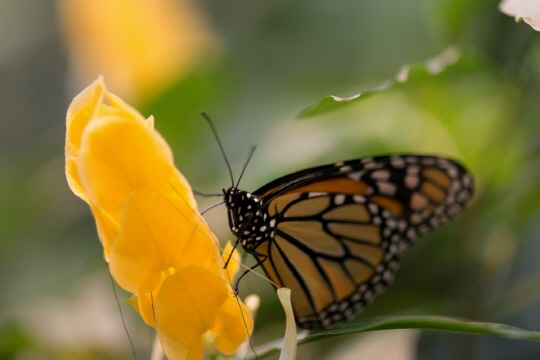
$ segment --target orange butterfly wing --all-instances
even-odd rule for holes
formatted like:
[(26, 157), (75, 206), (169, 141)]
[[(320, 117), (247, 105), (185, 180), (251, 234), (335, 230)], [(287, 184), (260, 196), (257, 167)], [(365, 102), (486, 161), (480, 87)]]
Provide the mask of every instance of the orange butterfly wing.
[(306, 170), (278, 179), (255, 192), (261, 199), (261, 209), (266, 210), (274, 225), (269, 241), (262, 242), (255, 250), (269, 257), (261, 265), (273, 283), (292, 289), (292, 302), (298, 324), (305, 328), (328, 327), (349, 320), (389, 285), (399, 264), (402, 252), (420, 236), (448, 222), (464, 209), (473, 194), (473, 181), (470, 175), (462, 166), (451, 160), (430, 156), (402, 155), (376, 157), (333, 164)]

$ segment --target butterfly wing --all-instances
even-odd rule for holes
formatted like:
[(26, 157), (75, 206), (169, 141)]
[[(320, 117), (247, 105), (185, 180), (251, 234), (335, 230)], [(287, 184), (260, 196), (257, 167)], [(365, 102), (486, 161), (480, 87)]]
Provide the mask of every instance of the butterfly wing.
[(256, 251), (269, 257), (262, 265), (269, 278), (277, 284), (291, 289), (293, 306), (298, 324), (305, 328), (330, 327), (338, 323), (349, 320), (390, 284), (399, 263), (402, 252), (420, 236), (446, 223), (462, 211), (472, 196), (473, 188), (472, 178), (464, 168), (452, 160), (429, 156), (404, 155), (400, 156), (383, 156), (343, 162), (309, 169), (278, 179), (255, 192), (261, 199), (261, 205), (267, 212), (273, 224), (271, 238), (257, 247)]

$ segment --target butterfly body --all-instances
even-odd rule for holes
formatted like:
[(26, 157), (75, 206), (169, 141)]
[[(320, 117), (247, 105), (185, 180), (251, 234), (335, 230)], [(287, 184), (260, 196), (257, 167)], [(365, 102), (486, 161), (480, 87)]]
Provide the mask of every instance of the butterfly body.
[(229, 225), (233, 233), (238, 239), (242, 239), (240, 245), (246, 249), (253, 249), (270, 238), (271, 234), (267, 229), (269, 229), (268, 216), (265, 210), (261, 206), (261, 202), (259, 197), (245, 191), (240, 190), (235, 187), (231, 187), (224, 191), (225, 200), (229, 213)]
[(245, 250), (259, 260), (255, 266), (262, 266), (269, 278), (278, 285), (290, 288), (297, 323), (304, 328), (327, 328), (350, 319), (368, 304), (391, 283), (403, 252), (420, 236), (448, 222), (464, 209), (472, 195), (473, 181), (469, 173), (457, 162), (439, 157), (414, 155), (392, 155), (345, 161), (304, 170), (276, 179), (251, 194), (233, 187), (224, 191), (224, 198), (228, 211), (231, 230)]

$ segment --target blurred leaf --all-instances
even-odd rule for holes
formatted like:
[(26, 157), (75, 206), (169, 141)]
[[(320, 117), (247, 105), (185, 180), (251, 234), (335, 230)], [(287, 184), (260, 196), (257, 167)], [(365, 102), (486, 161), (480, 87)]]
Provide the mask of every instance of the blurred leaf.
[(15, 323), (14, 322), (4, 323), (4, 324), (0, 326), (0, 359), (11, 359), (16, 358), (16, 354), (21, 351), (29, 348), (34, 344), (29, 335), (22, 327)]
[[(298, 345), (307, 343), (337, 336), (372, 331), (383, 330), (406, 329), (417, 329), (438, 331), (476, 335), (490, 335), (525, 340), (540, 341), (540, 332), (521, 329), (508, 325), (495, 323), (477, 322), (454, 318), (439, 316), (395, 316), (391, 317), (383, 317), (375, 318), (371, 321), (351, 323), (329, 330), (324, 330), (304, 337), (298, 341)], [(258, 360), (281, 350), (281, 344), (277, 343), (273, 343), (256, 350)]]
[(387, 90), (392, 87), (395, 81), (387, 81), (376, 88), (359, 93), (346, 98), (330, 95), (325, 97), (317, 103), (302, 110), (297, 116), (297, 118), (304, 119), (310, 118), (340, 109), (358, 100), (367, 98), (371, 94)]
[(540, 302), (540, 272), (536, 272), (532, 274), (523, 276), (523, 277), (513, 282), (512, 286), (508, 286), (502, 295), (496, 297), (487, 302), (486, 307), (486, 314), (490, 314), (487, 316), (495, 315), (499, 317), (507, 317), (525, 312), (527, 310), (532, 308)]
[(206, 144), (200, 139), (209, 132), (208, 126), (200, 115), (200, 111), (208, 111), (211, 115), (217, 101), (227, 101), (227, 97), (219, 95), (227, 92), (224, 87), (228, 80), (227, 76), (221, 68), (203, 65), (173, 85), (168, 90), (141, 107), (143, 116), (153, 115), (156, 120), (156, 129), (165, 136), (174, 153), (177, 166), (181, 164), (182, 172), (189, 173), (189, 165), (200, 170), (200, 165), (192, 159)]
[(376, 88), (361, 92), (346, 98), (330, 95), (325, 97), (317, 103), (307, 107), (298, 114), (296, 118), (305, 119), (321, 115), (333, 111), (337, 110), (356, 102), (362, 100), (375, 93), (382, 92), (396, 87), (401, 84), (412, 81), (420, 81), (426, 77), (436, 75), (444, 71), (448, 67), (456, 64), (461, 57), (457, 49), (450, 47), (444, 51), (439, 55), (419, 64), (404, 65), (394, 78), (385, 82)]

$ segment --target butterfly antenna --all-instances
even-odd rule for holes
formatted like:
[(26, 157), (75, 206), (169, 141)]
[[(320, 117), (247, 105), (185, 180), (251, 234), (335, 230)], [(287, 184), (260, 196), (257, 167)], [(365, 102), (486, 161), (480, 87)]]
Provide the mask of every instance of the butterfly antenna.
[[(226, 200), (223, 200), (208, 207), (201, 212), (201, 215), (203, 215), (210, 210), (226, 202), (224, 201)], [(221, 196), (223, 196), (222, 194)]]
[(251, 159), (256, 148), (256, 145), (252, 145), (248, 158), (241, 172), (240, 176), (236, 185), (236, 189), (237, 188), (243, 176), (245, 170)]
[(224, 149), (212, 120), (206, 112), (201, 112), (200, 114), (206, 119), (210, 126), (212, 130), (220, 148), (222, 154), (226, 163), (231, 179), (231, 183), (234, 187), (235, 182), (234, 181), (232, 170), (230, 164), (226, 155)]
[(211, 193), (209, 194), (205, 193), (192, 189), (192, 192), (196, 195), (204, 197), (218, 197), (216, 196), (222, 197), (223, 195), (223, 193)]

